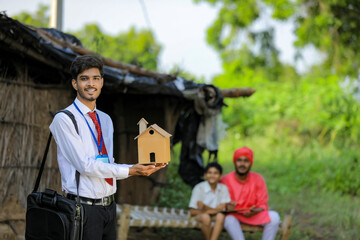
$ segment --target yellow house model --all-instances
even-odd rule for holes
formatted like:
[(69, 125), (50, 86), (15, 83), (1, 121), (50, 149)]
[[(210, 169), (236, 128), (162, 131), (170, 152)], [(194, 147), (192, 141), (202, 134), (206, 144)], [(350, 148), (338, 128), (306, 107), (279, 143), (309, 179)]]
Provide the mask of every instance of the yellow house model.
[(134, 139), (138, 141), (138, 164), (147, 164), (166, 163), (170, 161), (170, 138), (172, 135), (168, 133), (157, 125), (156, 124), (150, 125), (152, 126), (147, 127), (148, 122), (143, 118), (138, 122), (139, 128), (139, 135)]

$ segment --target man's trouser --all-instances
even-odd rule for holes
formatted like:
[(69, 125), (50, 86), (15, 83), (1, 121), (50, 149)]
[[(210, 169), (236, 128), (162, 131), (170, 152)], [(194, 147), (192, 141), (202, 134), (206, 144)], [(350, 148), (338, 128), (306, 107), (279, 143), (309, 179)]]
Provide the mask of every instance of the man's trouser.
[[(276, 236), (279, 226), (280, 222), (280, 218), (277, 212), (273, 211), (269, 211), (269, 215), (271, 220), (268, 224), (263, 224), (264, 228), (263, 234), (262, 236), (262, 240), (274, 240)], [(238, 219), (231, 215), (227, 215), (225, 219), (224, 226), (224, 227), (227, 231), (232, 239), (235, 240), (245, 240), (244, 234), (243, 234), (240, 223)]]

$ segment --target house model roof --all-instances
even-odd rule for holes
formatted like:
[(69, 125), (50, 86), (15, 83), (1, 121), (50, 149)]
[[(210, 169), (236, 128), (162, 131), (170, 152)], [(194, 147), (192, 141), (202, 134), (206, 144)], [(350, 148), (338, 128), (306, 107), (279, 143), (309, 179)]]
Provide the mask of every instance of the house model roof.
[(165, 137), (171, 137), (172, 135), (167, 132), (156, 124), (152, 124), (154, 125), (151, 125), (144, 131), (140, 134), (134, 138), (135, 140), (143, 134), (149, 129), (152, 128), (156, 131), (161, 135)]
[(156, 124), (151, 125), (149, 128), (153, 128), (160, 134), (165, 137), (171, 137), (172, 135), (167, 132)]

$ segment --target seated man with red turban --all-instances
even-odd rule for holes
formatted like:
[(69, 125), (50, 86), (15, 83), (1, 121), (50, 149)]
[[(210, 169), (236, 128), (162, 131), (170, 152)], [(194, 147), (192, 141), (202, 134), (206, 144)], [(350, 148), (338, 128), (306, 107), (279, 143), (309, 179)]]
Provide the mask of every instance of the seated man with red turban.
[(240, 222), (252, 225), (263, 225), (264, 229), (262, 237), (262, 240), (274, 240), (278, 231), (280, 220), (278, 213), (274, 211), (269, 211), (268, 206), (268, 195), (265, 181), (260, 174), (250, 171), (251, 167), (253, 164), (253, 152), (250, 148), (245, 147), (235, 150), (233, 158), (235, 169), (236, 170), (222, 177), (221, 183), (225, 184), (228, 188), (232, 202), (228, 206), (228, 210), (235, 209), (242, 209), (242, 211), (234, 212), (228, 214), (225, 219), (224, 227), (227, 231), (232, 239), (241, 240), (245, 240), (241, 227)]

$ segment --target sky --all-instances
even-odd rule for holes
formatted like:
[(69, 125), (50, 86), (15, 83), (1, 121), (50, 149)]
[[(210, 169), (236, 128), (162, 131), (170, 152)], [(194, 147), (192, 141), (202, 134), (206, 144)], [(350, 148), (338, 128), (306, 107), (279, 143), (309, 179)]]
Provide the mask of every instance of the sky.
[[(156, 39), (163, 47), (160, 57), (159, 72), (168, 73), (175, 64), (198, 77), (204, 76), (206, 81), (210, 81), (212, 77), (222, 72), (221, 62), (218, 55), (206, 42), (206, 30), (216, 18), (219, 7), (203, 3), (196, 4), (191, 0), (69, 0), (64, 0), (63, 32), (80, 30), (87, 23), (97, 23), (105, 33), (113, 35), (129, 30), (132, 25), (138, 28), (150, 28), (154, 33)], [(305, 48), (303, 61), (295, 63), (294, 59), (295, 49), (291, 46), (296, 37), (293, 33), (294, 28), (293, 24), (270, 20), (268, 15), (253, 24), (255, 29), (260, 29), (275, 26), (275, 44), (280, 50), (280, 61), (295, 65), (300, 73), (315, 63), (322, 60), (312, 47)], [(33, 13), (37, 10), (40, 3), (50, 6), (51, 0), (0, 0), (0, 10), (4, 12), (10, 17), (23, 11)]]

